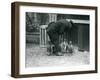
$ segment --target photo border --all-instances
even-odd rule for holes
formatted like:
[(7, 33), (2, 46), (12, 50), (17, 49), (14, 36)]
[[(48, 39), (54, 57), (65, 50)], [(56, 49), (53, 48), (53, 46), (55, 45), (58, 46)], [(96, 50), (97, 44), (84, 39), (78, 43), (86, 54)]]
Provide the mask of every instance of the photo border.
[[(13, 2), (11, 5), (11, 11), (12, 9), (11, 14), (11, 76), (17, 78), (30, 77), (34, 77), (49, 76), (53, 76), (64, 75), (79, 74), (93, 73), (97, 73), (98, 69), (97, 71), (97, 55), (98, 57), (97, 52), (98, 49), (97, 44), (97, 38), (98, 40), (97, 35), (97, 23), (98, 25), (97, 16), (97, 7), (95, 6), (88, 6), (74, 5), (70, 5), (56, 4), (40, 3), (23, 2)], [(19, 56), (20, 58), (19, 54), (20, 48), (19, 49), (20, 38), (19, 40), (20, 36), (20, 32), (19, 28), (20, 30), (19, 26), (20, 22), (19, 18), (20, 14), (19, 15), (20, 11), (19, 13), (20, 6), (32, 6), (47, 7), (51, 7), (66, 8), (79, 9), (83, 9), (94, 10), (95, 12), (95, 70), (83, 71), (67, 72), (60, 72), (48, 73), (32, 74), (25, 74), (21, 75), (19, 74), (20, 70), (20, 66), (19, 64), (20, 60)]]

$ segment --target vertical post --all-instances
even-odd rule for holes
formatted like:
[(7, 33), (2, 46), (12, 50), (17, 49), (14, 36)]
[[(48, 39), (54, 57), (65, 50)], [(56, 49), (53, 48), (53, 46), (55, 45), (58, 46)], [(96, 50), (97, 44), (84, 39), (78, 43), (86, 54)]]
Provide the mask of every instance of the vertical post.
[(37, 23), (37, 13), (34, 13), (34, 22)]
[(46, 30), (45, 28), (45, 44), (45, 46), (47, 42), (47, 38), (46, 37), (47, 37)]
[(40, 30), (40, 46), (42, 44), (41, 37), (41, 27)]
[(40, 46), (45, 47), (47, 43), (47, 36), (46, 29), (47, 25), (44, 25), (40, 26)]
[(54, 23), (57, 19), (57, 15), (55, 14), (49, 14), (49, 22), (53, 22), (54, 20)]
[(78, 33), (78, 42), (79, 50), (83, 50), (83, 26), (80, 25)]

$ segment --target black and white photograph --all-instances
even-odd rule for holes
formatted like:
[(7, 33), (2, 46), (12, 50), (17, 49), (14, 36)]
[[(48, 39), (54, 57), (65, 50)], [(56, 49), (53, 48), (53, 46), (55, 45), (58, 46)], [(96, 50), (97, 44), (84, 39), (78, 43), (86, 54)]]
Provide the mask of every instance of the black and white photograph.
[(86, 65), (90, 64), (90, 52), (89, 50), (90, 38), (89, 34), (90, 30), (90, 16), (88, 15), (80, 15), (74, 14), (76, 15), (70, 14), (65, 14), (47, 13), (41, 13), (31, 12), (27, 12), (25, 13), (26, 19), (26, 40), (25, 63), (25, 67), (39, 67), (50, 66), (48, 67), (57, 66), (69, 66)]
[(47, 4), (33, 3), (15, 2), (12, 6), (12, 56), (12, 75), (15, 77), (31, 77), (46, 76), (65, 75), (74, 74), (97, 73), (97, 7), (89, 6), (68, 5)]

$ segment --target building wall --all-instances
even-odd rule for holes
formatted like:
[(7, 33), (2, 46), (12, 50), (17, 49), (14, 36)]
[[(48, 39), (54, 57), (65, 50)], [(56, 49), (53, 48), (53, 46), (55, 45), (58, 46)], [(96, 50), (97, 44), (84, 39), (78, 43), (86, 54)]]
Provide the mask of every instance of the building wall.
[(79, 50), (85, 50), (89, 51), (89, 25), (85, 24), (79, 24), (78, 31), (78, 44)]

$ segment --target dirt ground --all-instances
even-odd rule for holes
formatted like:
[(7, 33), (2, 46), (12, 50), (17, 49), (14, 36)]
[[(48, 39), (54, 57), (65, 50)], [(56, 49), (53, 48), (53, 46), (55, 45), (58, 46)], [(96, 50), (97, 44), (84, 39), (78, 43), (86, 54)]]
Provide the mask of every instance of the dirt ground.
[(75, 66), (80, 65), (89, 64), (89, 60), (90, 60), (89, 56), (89, 52), (85, 51), (83, 52), (79, 52), (76, 47), (74, 50), (74, 53), (73, 54), (67, 53), (66, 53), (62, 56), (53, 56), (55, 55), (48, 56), (49, 53), (48, 53), (46, 48), (41, 47), (31, 44), (27, 44), (26, 47), (25, 63), (25, 66), (28, 67), (42, 67), (46, 66), (44, 67), (49, 66), (49, 67), (52, 66)]

